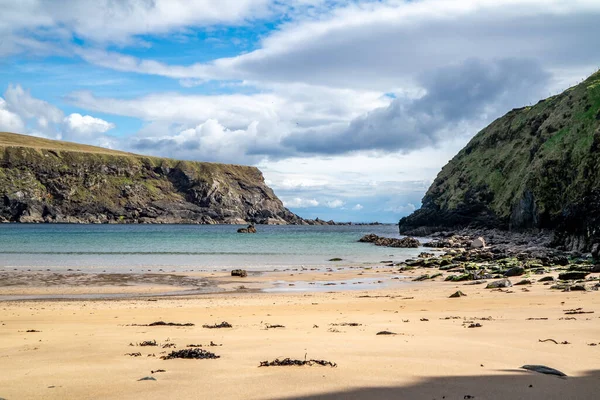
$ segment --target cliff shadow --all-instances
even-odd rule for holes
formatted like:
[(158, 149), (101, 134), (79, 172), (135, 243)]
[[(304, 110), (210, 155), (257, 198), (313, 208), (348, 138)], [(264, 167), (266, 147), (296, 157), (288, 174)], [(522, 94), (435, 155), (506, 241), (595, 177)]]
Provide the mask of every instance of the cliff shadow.
[(403, 386), (361, 388), (306, 396), (292, 397), (286, 397), (287, 400), (306, 400), (310, 399), (329, 400), (337, 399), (360, 400), (381, 400), (385, 399), (404, 400), (461, 400), (465, 399), (482, 400), (498, 399), (507, 400), (527, 400), (531, 399), (558, 400), (572, 400), (600, 399), (600, 370), (589, 371), (582, 376), (562, 378), (555, 376), (520, 370), (504, 370), (505, 375), (455, 376), (427, 378), (419, 379), (416, 383)]

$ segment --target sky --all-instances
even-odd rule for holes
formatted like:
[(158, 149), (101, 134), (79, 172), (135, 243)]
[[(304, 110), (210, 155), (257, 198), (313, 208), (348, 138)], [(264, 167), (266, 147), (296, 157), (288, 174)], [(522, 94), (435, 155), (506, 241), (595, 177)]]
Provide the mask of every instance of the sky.
[(419, 208), (423, 195), (442, 167), (481, 129), (513, 108), (529, 105), (578, 83), (600, 67), (600, 0), (91, 0), (0, 0), (0, 130), (101, 146), (144, 154), (191, 160), (254, 165), (260, 168), (269, 184), (288, 208), (303, 217), (362, 222), (393, 222)]

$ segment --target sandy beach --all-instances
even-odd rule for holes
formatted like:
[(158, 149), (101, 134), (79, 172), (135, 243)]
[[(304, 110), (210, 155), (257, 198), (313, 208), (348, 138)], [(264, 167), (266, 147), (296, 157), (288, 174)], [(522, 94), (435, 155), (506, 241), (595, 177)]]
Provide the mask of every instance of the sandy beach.
[[(302, 399), (306, 398), (399, 399), (596, 399), (600, 382), (600, 292), (563, 292), (551, 290), (541, 282), (499, 290), (485, 289), (485, 285), (469, 285), (441, 281), (411, 282), (420, 271), (405, 271), (395, 276), (391, 268), (382, 267), (369, 270), (315, 271), (282, 272), (247, 278), (245, 290), (189, 296), (86, 300), (3, 301), (0, 305), (0, 397), (6, 399), (107, 399), (221, 398), (228, 399)], [(365, 279), (380, 276), (392, 285), (382, 288), (350, 290), (331, 285), (331, 291), (266, 293), (259, 290), (268, 281), (284, 282)], [(184, 349), (193, 344), (218, 355), (220, 359), (160, 359), (173, 351)], [(336, 367), (315, 365), (258, 367), (261, 362), (287, 358), (331, 361)], [(520, 369), (525, 364), (538, 364), (558, 369), (569, 377), (563, 378)], [(235, 288), (240, 281), (223, 275), (215, 277), (224, 288)], [(158, 321), (195, 324), (191, 326), (139, 326)], [(229, 322), (233, 328), (207, 329), (202, 325)], [(121, 286), (122, 290), (135, 295), (140, 288)], [(459, 289), (468, 296), (448, 298)], [(138, 346), (145, 341), (156, 341), (157, 346)], [(117, 286), (101, 288), (106, 293), (114, 293)], [(84, 289), (71, 288), (69, 293), (83, 293)], [(383, 330), (396, 335), (376, 335)], [(148, 285), (149, 291), (165, 290)], [(59, 285), (48, 293), (60, 293)], [(566, 314), (570, 309), (585, 313)], [(10, 293), (26, 293), (13, 288)], [(156, 379), (139, 381), (146, 376)]]

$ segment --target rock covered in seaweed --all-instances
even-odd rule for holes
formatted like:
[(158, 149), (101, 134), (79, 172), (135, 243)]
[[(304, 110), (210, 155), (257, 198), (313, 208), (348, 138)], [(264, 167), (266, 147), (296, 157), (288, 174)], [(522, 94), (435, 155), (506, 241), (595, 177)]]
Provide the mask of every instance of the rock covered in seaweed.
[(393, 247), (400, 248), (417, 248), (421, 246), (421, 243), (417, 239), (410, 237), (406, 237), (399, 239), (395, 238), (391, 238), (381, 237), (377, 235), (373, 234), (368, 234), (359, 239), (359, 242), (373, 243), (377, 246)]

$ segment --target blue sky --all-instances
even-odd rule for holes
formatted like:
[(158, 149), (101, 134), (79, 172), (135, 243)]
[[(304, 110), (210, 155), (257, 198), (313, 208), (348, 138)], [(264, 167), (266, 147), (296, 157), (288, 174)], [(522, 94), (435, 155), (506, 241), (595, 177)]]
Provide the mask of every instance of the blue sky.
[(571, 86), (599, 68), (600, 58), (596, 39), (600, 36), (600, 2), (593, 0), (287, 0), (105, 0), (21, 1), (0, 0), (0, 130), (99, 145), (141, 153), (196, 160), (256, 165), (262, 170), (268, 183), (289, 208), (303, 217), (339, 220), (395, 222), (419, 207), (421, 198), (443, 165), (478, 131), (513, 107), (526, 105)]

